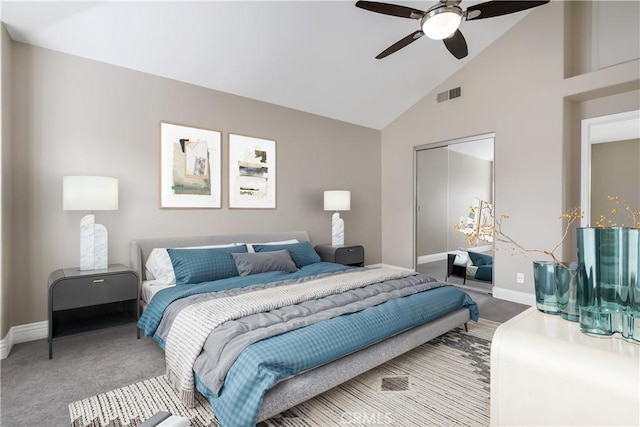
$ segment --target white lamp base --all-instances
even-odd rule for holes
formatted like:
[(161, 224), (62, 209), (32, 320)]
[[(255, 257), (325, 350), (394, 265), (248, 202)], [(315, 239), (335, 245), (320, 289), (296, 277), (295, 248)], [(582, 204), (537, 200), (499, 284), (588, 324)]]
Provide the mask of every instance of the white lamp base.
[(332, 246), (340, 246), (344, 245), (344, 221), (340, 217), (338, 212), (335, 212), (332, 216)]
[(95, 253), (94, 251), (95, 270), (108, 268), (108, 234), (106, 228), (101, 224), (95, 224), (95, 228), (94, 235), (95, 239), (94, 244)]
[(80, 224), (80, 270), (87, 270), (106, 269), (108, 266), (108, 234), (106, 228), (100, 224), (95, 224), (95, 217), (92, 213), (83, 217)]

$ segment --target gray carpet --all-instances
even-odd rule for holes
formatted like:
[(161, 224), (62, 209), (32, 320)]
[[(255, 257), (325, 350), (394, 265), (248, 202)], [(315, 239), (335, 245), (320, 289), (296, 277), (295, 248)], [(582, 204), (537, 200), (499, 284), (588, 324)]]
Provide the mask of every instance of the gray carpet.
[[(489, 360), (491, 339), (498, 323), (482, 319), (477, 323), (470, 323), (468, 332), (458, 328), (318, 396), (292, 408), (269, 420), (260, 423), (260, 427), (300, 427), (345, 425), (367, 417), (367, 424), (389, 424), (401, 426), (448, 425), (464, 426), (489, 424)], [(178, 395), (162, 375), (154, 378), (73, 403), (69, 407), (73, 427), (137, 426), (156, 412), (163, 411), (189, 418), (193, 426), (219, 426), (205, 398), (198, 398), (193, 409), (185, 408), (180, 402)]]
[[(9, 357), (0, 363), (0, 425), (4, 427), (25, 426), (69, 426), (68, 405), (72, 402), (164, 374), (165, 363), (163, 353), (155, 342), (148, 338), (137, 340), (135, 326), (131, 324), (54, 341), (54, 360), (48, 360), (46, 339), (15, 345)], [(466, 289), (479, 305), (481, 317), (498, 322), (503, 322), (529, 307), (495, 299), (488, 295)]]

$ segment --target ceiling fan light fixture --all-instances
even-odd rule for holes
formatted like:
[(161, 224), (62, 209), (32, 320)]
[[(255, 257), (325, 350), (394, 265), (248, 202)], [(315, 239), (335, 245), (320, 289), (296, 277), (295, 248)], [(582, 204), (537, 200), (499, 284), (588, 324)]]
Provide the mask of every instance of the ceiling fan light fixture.
[(423, 19), (422, 26), (422, 30), (428, 38), (439, 40), (445, 39), (453, 35), (458, 28), (461, 22), (463, 14), (462, 10), (456, 6), (442, 6), (428, 12)]

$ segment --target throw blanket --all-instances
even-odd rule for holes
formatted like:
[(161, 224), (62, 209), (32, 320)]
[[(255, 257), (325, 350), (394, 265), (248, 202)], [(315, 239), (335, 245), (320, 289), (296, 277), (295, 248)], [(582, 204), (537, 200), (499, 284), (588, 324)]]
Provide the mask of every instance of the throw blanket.
[(225, 322), (253, 314), (260, 313), (286, 306), (341, 293), (383, 281), (402, 278), (416, 273), (385, 269), (358, 270), (336, 276), (330, 276), (306, 282), (304, 286), (288, 285), (251, 292), (232, 297), (215, 299), (192, 305), (182, 310), (173, 323), (166, 342), (167, 377), (177, 390), (183, 403), (190, 407), (194, 407), (194, 382), (193, 365), (211, 331)]

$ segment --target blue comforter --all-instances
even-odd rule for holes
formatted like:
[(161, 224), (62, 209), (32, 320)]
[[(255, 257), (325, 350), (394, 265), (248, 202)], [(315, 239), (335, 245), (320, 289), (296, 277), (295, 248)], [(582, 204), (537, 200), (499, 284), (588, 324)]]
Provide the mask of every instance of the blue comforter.
[[(245, 348), (227, 373), (222, 389), (217, 394), (211, 391), (196, 373), (196, 386), (210, 401), (221, 424), (226, 427), (254, 426), (265, 392), (281, 380), (329, 362), (409, 329), (428, 322), (463, 307), (468, 307), (473, 321), (478, 319), (477, 305), (466, 293), (450, 285), (396, 299), (353, 313), (337, 317), (261, 340)], [(152, 335), (164, 347), (164, 341), (155, 333), (162, 318), (162, 314), (172, 302), (187, 296), (265, 283), (273, 283), (292, 278), (296, 279), (345, 270), (347, 267), (329, 263), (318, 263), (307, 266), (295, 273), (266, 273), (253, 276), (239, 277), (196, 285), (182, 286), (163, 290), (154, 297), (139, 322), (139, 327), (144, 330), (146, 335)]]
[[(180, 285), (161, 290), (155, 294), (138, 322), (137, 326), (144, 331), (145, 336), (154, 336), (166, 309), (172, 302), (186, 297), (205, 293), (222, 291), (237, 288), (301, 278), (347, 270), (352, 267), (331, 263), (320, 262), (305, 266), (294, 273), (270, 272), (246, 276), (238, 276), (210, 282), (205, 282), (195, 285)], [(164, 342), (159, 343), (164, 349)]]

